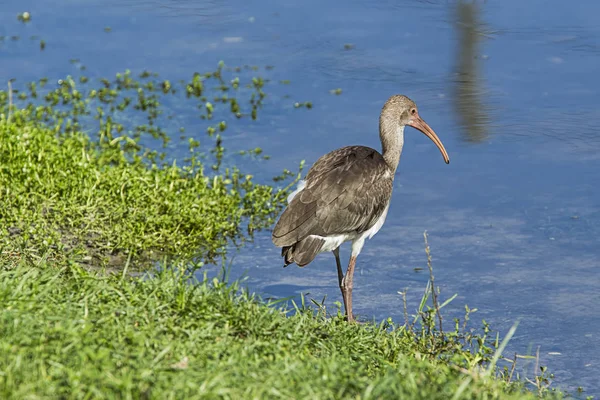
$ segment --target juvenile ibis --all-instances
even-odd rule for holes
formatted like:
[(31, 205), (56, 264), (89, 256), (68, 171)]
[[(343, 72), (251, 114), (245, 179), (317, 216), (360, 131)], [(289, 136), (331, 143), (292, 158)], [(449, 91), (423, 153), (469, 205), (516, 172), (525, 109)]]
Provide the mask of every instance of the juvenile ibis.
[[(373, 237), (382, 227), (389, 208), (395, 174), (400, 158), (404, 142), (404, 129), (407, 125), (417, 129), (430, 138), (440, 150), (445, 162), (449, 164), (449, 156), (438, 136), (420, 116), (416, 104), (405, 95), (394, 95), (387, 100), (382, 109), (379, 120), (379, 134), (382, 147), (382, 153), (366, 146), (348, 146), (333, 151), (319, 158), (309, 170), (304, 180), (299, 182), (298, 189), (288, 197), (288, 205), (277, 222), (272, 234), (272, 242), (282, 250), (285, 266), (294, 263), (301, 267), (306, 266), (320, 253), (332, 251), (336, 260), (339, 286), (342, 294), (347, 320), (353, 321), (352, 304), (353, 276), (357, 258), (366, 240)], [(351, 240), (351, 255), (346, 273), (342, 271), (339, 250), (340, 244)]]

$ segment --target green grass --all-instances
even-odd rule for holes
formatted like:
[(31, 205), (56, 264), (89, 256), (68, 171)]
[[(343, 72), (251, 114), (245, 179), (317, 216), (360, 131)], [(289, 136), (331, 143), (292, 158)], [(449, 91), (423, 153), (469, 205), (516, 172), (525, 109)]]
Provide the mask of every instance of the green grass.
[(63, 249), (80, 245), (85, 241), (93, 241), (86, 248), (105, 250), (105, 254), (121, 251), (153, 250), (174, 254), (196, 250), (198, 254), (208, 254), (224, 246), (227, 240), (242, 236), (240, 229), (244, 217), (254, 226), (262, 227), (268, 224), (276, 209), (275, 191), (272, 187), (253, 183), (250, 177), (244, 176), (235, 170), (223, 175), (207, 176), (201, 169), (181, 167), (174, 163), (168, 168), (149, 167), (142, 161), (130, 161), (120, 154), (107, 158), (107, 149), (100, 150), (85, 134), (73, 133), (65, 137), (57, 136), (52, 130), (26, 123), (28, 116), (27, 111), (14, 114), (12, 123), (7, 124), (0, 120), (0, 189), (3, 200), (0, 204), (0, 217), (3, 222), (4, 240), (7, 245), (15, 241), (15, 233), (19, 234), (21, 240), (37, 243), (42, 253), (50, 247)]
[[(0, 221), (0, 246), (4, 255), (19, 259), (27, 254), (69, 258), (97, 266), (122, 265), (130, 255), (134, 261), (156, 259), (158, 254), (185, 257), (196, 257), (203, 262), (222, 254), (227, 244), (240, 243), (252, 237), (254, 231), (271, 225), (285, 198), (285, 191), (269, 185), (254, 182), (253, 177), (226, 163), (223, 135), (229, 124), (242, 117), (244, 103), (234, 97), (250, 97), (247, 115), (255, 118), (262, 96), (262, 81), (254, 77), (245, 92), (239, 88), (239, 80), (225, 85), (222, 63), (216, 71), (205, 74), (195, 74), (190, 82), (183, 82), (176, 87), (145, 73), (136, 81), (128, 71), (111, 81), (103, 79), (98, 87), (89, 87), (87, 78), (78, 83), (71, 77), (62, 80), (58, 88), (49, 91), (46, 80), (28, 85), (27, 91), (0, 91)], [(199, 123), (205, 127), (210, 144), (201, 148), (198, 136), (180, 138), (190, 147), (188, 153), (176, 160), (169, 160), (160, 148), (178, 136), (172, 131), (179, 123), (164, 116), (175, 111), (160, 104), (168, 100), (182, 106), (195, 105), (202, 108)], [(99, 134), (87, 135), (85, 129), (97, 129)], [(224, 119), (215, 123), (209, 121), (217, 114)], [(18, 95), (20, 107), (9, 105)], [(162, 128), (159, 122), (171, 128), (170, 132)], [(253, 149), (252, 155), (260, 154), (260, 149)], [(215, 88), (206, 87), (212, 82)]]
[(509, 384), (480, 373), (480, 365), (469, 368), (462, 351), (446, 351), (447, 360), (417, 350), (428, 346), (426, 342), (402, 327), (348, 324), (338, 315), (327, 317), (304, 307), (291, 315), (215, 279), (190, 283), (190, 276), (177, 269), (168, 269), (148, 279), (87, 271), (74, 265), (52, 266), (41, 260), (35, 266), (25, 263), (0, 271), (0, 398), (232, 398), (300, 398), (323, 399), (356, 398), (451, 399), (465, 380), (470, 380), (457, 399), (494, 399), (535, 398), (520, 391), (521, 385)]

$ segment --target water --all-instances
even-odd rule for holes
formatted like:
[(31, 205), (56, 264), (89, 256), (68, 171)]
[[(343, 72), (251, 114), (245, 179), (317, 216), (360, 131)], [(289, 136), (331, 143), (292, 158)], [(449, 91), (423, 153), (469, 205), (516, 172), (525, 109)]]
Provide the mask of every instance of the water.
[[(288, 87), (276, 87), (258, 122), (238, 128), (224, 145), (236, 148), (262, 147), (273, 160), (248, 166), (264, 179), (305, 159), (309, 165), (326, 152), (350, 143), (378, 147), (377, 124), (380, 107), (390, 94), (403, 93), (416, 100), (422, 117), (436, 130), (450, 154), (452, 163), (445, 166), (436, 147), (417, 131), (409, 128), (386, 225), (365, 247), (359, 258), (355, 283), (355, 312), (365, 319), (392, 317), (403, 321), (400, 291), (408, 288), (409, 304), (414, 307), (429, 276), (413, 269), (426, 267), (422, 234), (428, 230), (436, 277), (444, 298), (459, 293), (448, 312), (457, 314), (465, 303), (480, 310), (472, 319), (484, 318), (504, 334), (517, 319), (521, 321), (510, 348), (523, 354), (540, 346), (541, 361), (556, 374), (558, 386), (572, 390), (581, 384), (589, 395), (599, 395), (600, 339), (600, 185), (599, 84), (600, 50), (599, 3), (589, 0), (577, 3), (538, 0), (471, 3), (436, 1), (350, 1), (325, 4), (317, 1), (209, 2), (175, 1), (57, 1), (50, 3), (27, 1), (2, 4), (0, 35), (21, 35), (21, 41), (1, 41), (2, 81), (16, 76), (19, 83), (44, 76), (58, 78), (75, 71), (68, 59), (79, 58), (90, 76), (108, 76), (128, 68), (136, 72), (148, 68), (172, 80), (190, 77), (192, 72), (210, 70), (221, 58), (229, 64), (275, 65), (268, 78), (292, 80)], [(247, 285), (265, 296), (286, 297), (307, 293), (318, 301), (327, 295), (328, 305), (340, 300), (333, 255), (324, 254), (306, 268), (282, 268), (278, 250), (272, 246), (266, 231), (233, 259), (233, 277), (248, 276)], [(33, 22), (25, 26), (15, 21), (17, 13), (30, 10)], [(39, 34), (48, 44), (42, 53), (28, 37)], [(312, 101), (314, 109), (293, 109), (294, 101)], [(344, 90), (339, 97), (328, 92), (337, 88)]]

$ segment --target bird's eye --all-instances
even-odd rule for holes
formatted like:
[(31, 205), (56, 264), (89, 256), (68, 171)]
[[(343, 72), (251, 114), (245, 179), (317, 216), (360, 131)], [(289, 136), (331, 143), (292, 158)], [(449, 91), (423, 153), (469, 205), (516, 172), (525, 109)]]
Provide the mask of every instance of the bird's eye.
[(415, 115), (417, 111), (416, 112), (416, 108), (412, 108), (410, 111), (412, 115)]

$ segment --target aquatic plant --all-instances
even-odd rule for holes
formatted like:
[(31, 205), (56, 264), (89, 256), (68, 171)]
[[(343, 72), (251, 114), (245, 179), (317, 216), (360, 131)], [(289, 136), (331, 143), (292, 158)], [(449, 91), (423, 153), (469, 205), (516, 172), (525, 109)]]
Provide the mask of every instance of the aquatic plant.
[[(228, 153), (224, 148), (225, 132), (240, 118), (256, 119), (264, 97), (265, 79), (253, 76), (245, 84), (239, 76), (226, 77), (243, 71), (220, 63), (214, 71), (194, 74), (190, 80), (173, 83), (147, 71), (136, 77), (129, 71), (119, 73), (112, 79), (100, 79), (96, 85), (83, 74), (77, 79), (70, 76), (52, 83), (45, 79), (29, 83), (25, 90), (18, 90), (9, 82), (8, 89), (0, 92), (0, 190), (3, 200), (0, 206), (0, 240), (5, 258), (18, 259), (27, 255), (55, 257), (73, 257), (82, 262), (97, 265), (117, 265), (127, 258), (152, 260), (161, 255), (196, 257), (205, 262), (224, 254), (225, 246), (251, 239), (254, 231), (269, 226), (285, 198), (285, 188), (255, 182), (253, 176), (242, 171), (234, 165), (234, 153)], [(191, 123), (205, 125), (206, 135), (184, 135), (186, 121), (177, 116), (177, 107), (196, 108), (199, 119)], [(188, 147), (183, 157), (176, 158), (167, 151), (174, 140)], [(257, 147), (240, 153), (267, 159)], [(277, 182), (295, 174), (285, 170)]]

